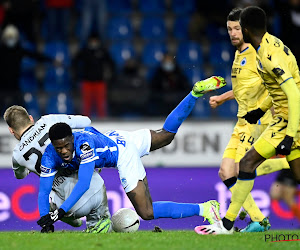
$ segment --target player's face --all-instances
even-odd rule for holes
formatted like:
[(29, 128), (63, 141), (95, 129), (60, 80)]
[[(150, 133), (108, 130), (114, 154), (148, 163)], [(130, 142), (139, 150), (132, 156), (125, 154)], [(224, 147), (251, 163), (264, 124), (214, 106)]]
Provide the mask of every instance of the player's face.
[(74, 145), (74, 138), (73, 136), (69, 136), (62, 139), (54, 140), (52, 143), (58, 155), (62, 158), (64, 162), (71, 162), (73, 157)]
[(231, 42), (232, 45), (236, 47), (239, 47), (244, 43), (243, 36), (241, 28), (239, 21), (227, 21), (227, 28), (228, 32)]

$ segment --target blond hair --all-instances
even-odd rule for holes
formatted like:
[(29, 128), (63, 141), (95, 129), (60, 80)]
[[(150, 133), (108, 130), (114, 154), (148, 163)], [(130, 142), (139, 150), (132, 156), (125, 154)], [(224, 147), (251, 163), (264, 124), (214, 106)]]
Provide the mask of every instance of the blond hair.
[(4, 119), (10, 128), (11, 127), (13, 130), (18, 131), (19, 131), (26, 126), (27, 126), (32, 123), (31, 122), (29, 115), (27, 111), (24, 107), (16, 105), (13, 105), (6, 110), (3, 116)]

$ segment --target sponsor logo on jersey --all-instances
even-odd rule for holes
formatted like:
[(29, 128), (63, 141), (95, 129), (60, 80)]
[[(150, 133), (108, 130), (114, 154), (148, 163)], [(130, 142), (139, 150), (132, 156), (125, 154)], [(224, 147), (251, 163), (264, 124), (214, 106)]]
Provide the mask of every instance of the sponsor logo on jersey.
[(83, 143), (80, 147), (80, 150), (84, 153), (90, 151), (91, 149), (90, 144), (89, 146), (88, 142)]
[(42, 165), (41, 165), (40, 169), (41, 167), (41, 172), (44, 173), (50, 173), (51, 172), (51, 168), (48, 168)]
[(282, 69), (278, 67), (277, 68), (273, 68), (272, 71), (276, 76), (281, 76), (286, 73), (285, 72), (283, 69)]
[(241, 66), (245, 66), (247, 62), (246, 57), (244, 57), (241, 62), (240, 64)]
[(81, 160), (85, 160), (89, 158), (92, 158), (94, 155), (94, 151), (92, 148), (90, 151), (80, 155)]
[(37, 136), (41, 134), (42, 131), (46, 128), (46, 124), (43, 124), (37, 128), (34, 133), (23, 142), (22, 143), (19, 148), (20, 152), (21, 151), (23, 150), (25, 146), (29, 145)]

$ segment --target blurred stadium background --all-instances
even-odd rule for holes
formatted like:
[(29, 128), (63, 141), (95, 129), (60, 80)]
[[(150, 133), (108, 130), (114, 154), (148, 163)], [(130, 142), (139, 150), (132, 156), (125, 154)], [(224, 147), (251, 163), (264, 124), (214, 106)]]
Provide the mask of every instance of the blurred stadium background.
[[(214, 75), (221, 75), (227, 79), (229, 85), (211, 95), (220, 94), (231, 89), (230, 78), (231, 65), (234, 57), (234, 50), (229, 41), (226, 26), (226, 16), (233, 7), (252, 5), (259, 5), (266, 11), (269, 18), (269, 32), (281, 38), (291, 49), (299, 60), (299, 50), (295, 36), (300, 32), (300, 0), (222, 0), (214, 1), (180, 0), (20, 0), (2, 1), (0, 3), (0, 24), (3, 31), (8, 24), (16, 25), (20, 34), (20, 46), (32, 51), (37, 51), (56, 60), (59, 64), (43, 63), (24, 56), (21, 63), (18, 88), (13, 90), (7, 89), (7, 83), (1, 82), (2, 94), (6, 97), (18, 95), (20, 97), (6, 103), (3, 96), (1, 109), (2, 115), (7, 105), (16, 104), (24, 105), (35, 118), (51, 113), (88, 114), (93, 120), (93, 126), (102, 131), (117, 129), (133, 130), (145, 127), (155, 129), (162, 127), (164, 118), (187, 93), (195, 81)], [(237, 105), (235, 101), (228, 102), (215, 110), (210, 109), (207, 96), (199, 100), (188, 121), (184, 123), (175, 141), (168, 147), (152, 154), (144, 159), (153, 200), (172, 200), (180, 202), (200, 202), (216, 198), (221, 204), (221, 212), (224, 216), (228, 203), (230, 194), (218, 177), (218, 167), (236, 120)], [(0, 230), (26, 230), (37, 229), (36, 221), (39, 217), (37, 207), (38, 177), (30, 176), (23, 180), (16, 180), (11, 169), (11, 153), (16, 142), (9, 134), (5, 123), (0, 122)], [(96, 103), (91, 105), (96, 109), (82, 109), (90, 99), (83, 95), (84, 72), (79, 72), (84, 68), (77, 60), (80, 51), (91, 46), (88, 39), (91, 35), (101, 40), (96, 44), (107, 51), (112, 62), (109, 66), (102, 60), (99, 68), (102, 72), (99, 81), (106, 87), (93, 98), (100, 102), (98, 109)], [(287, 229), (298, 228), (300, 224), (285, 204), (271, 201), (269, 195), (269, 188), (276, 175), (258, 177), (252, 194), (265, 215), (269, 216), (273, 228)], [(116, 170), (105, 170), (101, 173), (107, 186), (110, 209), (113, 213), (120, 208), (131, 206), (119, 183)], [(165, 54), (171, 55), (186, 83), (179, 86), (169, 81), (166, 86), (156, 86), (153, 82)], [(201, 218), (174, 221), (162, 219), (154, 222), (142, 222), (142, 229), (152, 229), (154, 224), (166, 229), (191, 229), (201, 222)], [(123, 81), (129, 66), (134, 74), (127, 82)], [(60, 228), (67, 228), (60, 222)]]

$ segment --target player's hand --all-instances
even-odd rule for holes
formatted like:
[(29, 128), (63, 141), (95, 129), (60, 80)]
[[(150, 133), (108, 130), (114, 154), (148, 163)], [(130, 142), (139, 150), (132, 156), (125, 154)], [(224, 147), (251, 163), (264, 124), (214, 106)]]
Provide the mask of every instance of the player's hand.
[(289, 155), (291, 151), (291, 149), (293, 142), (293, 137), (291, 137), (287, 135), (285, 137), (277, 147), (276, 150), (276, 154), (287, 155)]
[(41, 229), (41, 233), (53, 233), (54, 231), (54, 226), (52, 225), (48, 226), (46, 226)]
[(49, 226), (56, 222), (56, 221), (61, 219), (67, 213), (62, 209), (61, 208), (52, 212), (49, 212), (49, 214), (42, 216), (37, 222), (37, 224), (44, 228)]
[(209, 102), (209, 103), (211, 107), (212, 108), (214, 109), (215, 108), (222, 104), (223, 104), (224, 101), (220, 101), (220, 97), (218, 96), (211, 96)]
[(259, 108), (254, 110), (253, 110), (249, 112), (244, 116), (242, 117), (244, 118), (251, 124), (256, 124), (259, 119), (266, 113)]

